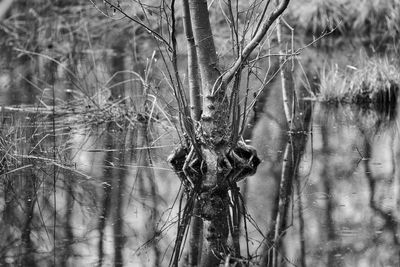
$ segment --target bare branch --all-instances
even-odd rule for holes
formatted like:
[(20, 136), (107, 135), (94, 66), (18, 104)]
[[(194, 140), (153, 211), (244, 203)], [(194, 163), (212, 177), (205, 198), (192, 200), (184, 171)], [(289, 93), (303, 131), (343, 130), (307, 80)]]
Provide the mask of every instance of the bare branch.
[(201, 110), (200, 85), (200, 81), (201, 79), (198, 67), (197, 53), (194, 39), (190, 13), (188, 1), (182, 0), (183, 10), (183, 24), (187, 42), (188, 60), (188, 79), (190, 95), (190, 108), (192, 119), (198, 121), (200, 120)]
[(7, 12), (10, 8), (13, 2), (13, 0), (4, 0), (0, 2), (0, 20), (1, 22), (4, 18)]
[(117, 10), (127, 18), (132, 21), (138, 24), (148, 31), (155, 39), (160, 41), (166, 45), (169, 51), (171, 51), (173, 50), (171, 46), (167, 40), (155, 31), (148, 26), (143, 23), (137, 19), (133, 18), (135, 17), (130, 16), (125, 12), (122, 9), (119, 5), (115, 5), (108, 0), (104, 0), (104, 2), (108, 4), (111, 7)]
[(236, 61), (232, 67), (226, 72), (223, 74), (222, 81), (223, 84), (227, 84), (231, 81), (235, 74), (243, 65), (243, 64), (252, 52), (259, 44), (266, 34), (268, 30), (276, 19), (280, 16), (287, 7), (289, 3), (289, 0), (283, 0), (281, 3), (271, 14), (264, 22), (261, 27), (250, 42), (246, 46), (243, 50), (240, 57)]

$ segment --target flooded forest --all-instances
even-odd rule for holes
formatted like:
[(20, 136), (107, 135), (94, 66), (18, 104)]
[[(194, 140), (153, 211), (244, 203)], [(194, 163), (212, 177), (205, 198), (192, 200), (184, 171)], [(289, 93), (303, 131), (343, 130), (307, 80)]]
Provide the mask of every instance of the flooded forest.
[(0, 266), (162, 266), (193, 266), (338, 267), (400, 267), (400, 110), (397, 106), (400, 81), (400, 0), (248, 0), (178, 0), (0, 0)]

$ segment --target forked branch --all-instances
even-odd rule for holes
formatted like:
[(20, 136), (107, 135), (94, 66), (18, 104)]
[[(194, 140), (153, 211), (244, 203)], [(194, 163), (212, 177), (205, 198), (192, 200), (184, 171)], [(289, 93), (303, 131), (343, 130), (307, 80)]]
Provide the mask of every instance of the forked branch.
[(284, 11), (288, 5), (290, 0), (283, 0), (270, 15), (261, 25), (257, 32), (248, 44), (244, 48), (240, 56), (233, 65), (222, 77), (222, 84), (227, 84), (231, 81), (234, 76), (236, 72), (240, 70), (245, 62), (252, 52), (260, 43), (273, 23)]

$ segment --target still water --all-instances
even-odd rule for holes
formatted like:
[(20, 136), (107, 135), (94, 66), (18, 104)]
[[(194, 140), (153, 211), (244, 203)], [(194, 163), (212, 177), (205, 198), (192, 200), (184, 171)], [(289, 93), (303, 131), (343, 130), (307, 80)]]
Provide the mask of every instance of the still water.
[[(6, 1), (14, 4), (0, 24), (0, 266), (34, 266), (169, 266), (183, 204), (179, 201), (183, 191), (180, 181), (167, 162), (167, 156), (182, 142), (175, 99), (167, 79), (170, 62), (163, 64), (160, 44), (141, 27), (126, 20), (102, 1), (33, 1)], [(352, 105), (331, 105), (303, 100), (304, 93), (299, 95), (290, 133), (285, 119), (279, 78), (273, 77), (280, 67), (278, 58), (269, 55), (281, 53), (271, 31), (270, 39), (262, 45), (266, 56), (257, 57), (254, 68), (243, 71), (240, 100), (247, 94), (251, 103), (257, 93), (261, 95), (249, 117), (249, 126), (244, 132), (244, 140), (255, 147), (261, 161), (256, 174), (238, 183), (246, 206), (241, 226), (240, 238), (241, 255), (249, 261), (249, 266), (264, 266), (265, 256), (272, 252), (279, 255), (277, 266), (380, 267), (400, 267), (400, 144), (399, 131), (400, 119), (397, 101), (388, 108), (362, 108)], [(300, 54), (290, 62), (297, 89), (309, 85), (306, 97), (310, 97), (316, 68), (321, 77), (330, 66), (354, 70), (357, 62), (371, 56), (379, 56), (379, 49), (388, 46), (398, 53), (395, 38), (381, 38), (393, 32), (398, 36), (397, 10), (384, 5), (385, 1), (372, 1), (349, 15), (357, 30), (349, 34), (361, 39), (352, 44), (350, 36), (335, 33), (314, 44), (314, 39), (333, 27), (328, 7), (339, 8), (338, 18), (346, 13), (341, 3), (332, 5), (321, 4), (322, 10), (309, 1), (313, 8), (301, 8), (296, 11), (314, 24), (311, 37), (298, 32), (301, 15), (295, 16), (296, 36), (287, 35), (288, 47), (303, 47)], [(225, 14), (211, 13), (221, 66), (228, 67), (233, 61), (229, 40), (230, 27), (221, 26)], [(144, 12), (147, 22), (164, 36), (169, 36), (170, 10), (149, 5)], [(178, 46), (178, 67), (183, 85), (187, 87), (186, 39), (182, 27), (178, 25), (176, 35)], [(129, 2), (128, 10), (141, 20), (142, 1), (121, 1), (122, 6)], [(280, 184), (289, 200), (283, 213), (279, 205)], [(255, 10), (246, 8), (245, 17), (259, 18)], [(277, 239), (276, 246), (269, 245), (275, 234), (274, 227), (279, 228)], [(332, 89), (342, 82), (333, 79)], [(382, 52), (391, 60), (400, 58)], [(184, 255), (180, 262), (185, 266)]]
[[(170, 121), (164, 118), (147, 121), (134, 112), (116, 118), (122, 108), (111, 104), (99, 115), (84, 110), (63, 112), (21, 106), (1, 110), (1, 176), (0, 199), (1, 221), (0, 266), (164, 266), (168, 264), (175, 238), (180, 182), (167, 163), (167, 156), (180, 141)], [(309, 103), (310, 110), (309, 127), (303, 134), (303, 144), (298, 146), (291, 159), (298, 162), (298, 170), (292, 178), (291, 202), (287, 216), (285, 235), (280, 249), (287, 266), (300, 266), (301, 262), (307, 266), (398, 266), (400, 253), (399, 219), (400, 169), (399, 115), (396, 109), (383, 114), (373, 110), (347, 106), (332, 106), (319, 103)], [(255, 146), (262, 161), (256, 174), (240, 183), (251, 220), (248, 224), (250, 253), (253, 257), (252, 265), (259, 264), (266, 233), (270, 227), (284, 166), (284, 155), (289, 138), (279, 106), (260, 118), (254, 128), (251, 143)]]

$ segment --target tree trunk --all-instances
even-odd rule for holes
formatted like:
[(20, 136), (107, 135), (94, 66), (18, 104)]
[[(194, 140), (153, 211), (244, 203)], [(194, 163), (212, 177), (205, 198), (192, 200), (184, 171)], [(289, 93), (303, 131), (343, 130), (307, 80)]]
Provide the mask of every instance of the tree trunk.
[[(258, 45), (275, 19), (281, 14), (290, 0), (285, 0), (262, 22), (254, 37), (239, 55), (232, 67), (221, 75), (208, 13), (207, 0), (188, 0), (183, 2), (185, 31), (188, 42), (189, 72), (189, 86), (191, 93), (191, 114), (193, 121), (198, 121), (200, 113), (199, 109), (198, 92), (193, 82), (198, 81), (196, 64), (200, 73), (201, 81), (201, 92), (203, 96), (201, 119), (193, 127), (185, 125), (185, 129), (190, 135), (190, 131), (195, 130), (195, 137), (190, 136), (189, 140), (174, 152), (169, 158), (170, 163), (183, 182), (188, 198), (194, 197), (198, 200), (188, 199), (184, 212), (190, 210), (190, 215), (183, 214), (178, 232), (177, 245), (174, 249), (173, 264), (177, 266), (181, 242), (188, 216), (195, 216), (192, 225), (199, 228), (197, 209), (205, 225), (204, 230), (205, 240), (199, 266), (218, 266), (222, 259), (229, 258), (230, 254), (227, 244), (229, 233), (235, 240), (235, 249), (239, 250), (238, 235), (238, 217), (236, 213), (230, 214), (229, 205), (233, 202), (240, 207), (237, 196), (229, 196), (229, 190), (233, 194), (239, 194), (236, 183), (240, 180), (255, 173), (257, 167), (260, 162), (255, 149), (240, 141), (240, 124), (242, 115), (237, 97), (240, 83), (241, 71), (247, 59), (251, 53)], [(234, 77), (235, 81), (231, 95), (227, 95), (227, 87)], [(194, 266), (197, 260), (197, 254), (192, 254), (190, 265)], [(192, 229), (194, 239), (198, 237), (200, 228)], [(234, 256), (240, 258), (240, 252), (235, 250)], [(198, 249), (192, 242), (192, 251)], [(235, 212), (241, 209), (234, 206)]]
[(128, 153), (130, 152), (125, 150), (126, 146), (126, 140), (130, 130), (128, 124), (125, 127), (126, 130), (118, 133), (116, 143), (116, 147), (118, 150), (118, 170), (116, 170), (117, 174), (114, 178), (115, 193), (115, 205), (114, 203), (115, 211), (113, 224), (114, 236), (114, 266), (118, 267), (120, 266), (124, 266), (124, 260), (123, 255), (124, 247), (125, 243), (123, 210), (124, 200), (124, 192), (126, 184), (126, 178), (128, 174), (128, 170), (126, 165), (129, 161)]
[[(192, 120), (199, 121), (201, 116), (202, 109), (200, 87), (200, 76), (197, 58), (197, 51), (194, 39), (188, 0), (182, 0), (183, 10), (184, 29), (187, 41), (188, 61), (188, 78), (190, 97), (190, 108)], [(195, 200), (190, 227), (189, 250), (189, 266), (197, 266), (200, 258), (200, 253), (202, 246), (203, 220), (202, 222), (200, 203), (196, 200)]]
[[(292, 71), (287, 65), (282, 67), (281, 72), (281, 79), (283, 99), (284, 110), (289, 129), (289, 139), (284, 154), (280, 184), (279, 195), (277, 205), (277, 213), (274, 222), (275, 224), (266, 236), (270, 238), (265, 246), (263, 258), (261, 266), (275, 267), (280, 265), (279, 264), (281, 244), (287, 225), (286, 221), (294, 183), (293, 183), (297, 176), (298, 168), (301, 158), (307, 142), (307, 138), (311, 117), (311, 103), (304, 101), (296, 101), (296, 89)], [(306, 89), (300, 87), (297, 92), (300, 94)], [(278, 41), (280, 41), (280, 27), (278, 27)], [(280, 58), (281, 65), (287, 60), (284, 58)]]
[(320, 177), (321, 176), (323, 180), (323, 185), (324, 191), (327, 197), (325, 209), (325, 226), (323, 230), (326, 234), (327, 242), (328, 246), (327, 261), (327, 267), (343, 266), (343, 263), (338, 255), (340, 255), (340, 247), (338, 241), (338, 237), (335, 228), (333, 213), (335, 212), (335, 204), (334, 197), (332, 194), (332, 178), (330, 174), (331, 173), (330, 169), (331, 165), (329, 158), (332, 152), (329, 146), (329, 141), (328, 137), (329, 133), (326, 125), (322, 125), (321, 129), (322, 145), (322, 152), (323, 156), (322, 161), (323, 165)]
[(99, 232), (98, 255), (98, 261), (97, 266), (103, 266), (104, 256), (104, 234), (106, 226), (107, 220), (110, 214), (110, 208), (112, 196), (112, 188), (113, 168), (112, 163), (114, 155), (113, 156), (113, 151), (115, 140), (112, 132), (113, 126), (113, 122), (109, 122), (106, 127), (105, 146), (106, 152), (104, 160), (103, 181), (103, 195), (101, 211), (99, 218), (97, 227)]
[(193, 120), (198, 121), (200, 120), (202, 105), (201, 106), (200, 86), (200, 82), (199, 84), (201, 78), (199, 72), (199, 68), (197, 58), (197, 51), (192, 28), (190, 11), (189, 6), (187, 0), (182, 0), (183, 10), (184, 29), (187, 41), (188, 61), (188, 77), (190, 96), (190, 104), (191, 116)]
[[(217, 146), (223, 143), (229, 131), (227, 116), (228, 104), (224, 99), (225, 95), (225, 88), (221, 88), (222, 84), (218, 81), (220, 74), (214, 42), (209, 19), (209, 15), (207, 7), (207, 1), (203, 1), (190, 0), (189, 3), (194, 38), (197, 49), (197, 55), (202, 84), (203, 102), (203, 112), (201, 120), (203, 141), (209, 146)], [(209, 157), (209, 159), (213, 158), (216, 159), (216, 157)]]
[(206, 163), (207, 169), (206, 173), (201, 185), (203, 193), (200, 197), (201, 212), (204, 219), (206, 240), (201, 259), (200, 266), (217, 266), (221, 260), (217, 256), (219, 252), (225, 250), (229, 231), (227, 222), (228, 206), (226, 190), (221, 190), (222, 195), (208, 192), (209, 189), (217, 186), (223, 178), (223, 174), (218, 172), (217, 166), (225, 151), (224, 143), (226, 139), (228, 127), (226, 117), (228, 103), (223, 100), (225, 95), (223, 89), (216, 93), (214, 91), (218, 83), (217, 81), (220, 75), (218, 68), (218, 59), (216, 53), (213, 36), (211, 29), (206, 1), (189, 0), (189, 5), (191, 21), (193, 29), (193, 35), (197, 50), (197, 56), (202, 83), (203, 103), (203, 113), (201, 118), (202, 136), (202, 160)]

